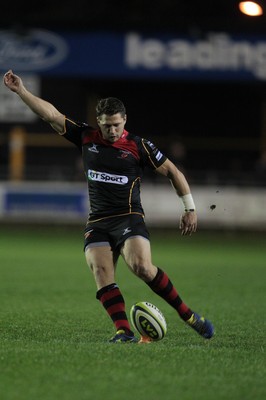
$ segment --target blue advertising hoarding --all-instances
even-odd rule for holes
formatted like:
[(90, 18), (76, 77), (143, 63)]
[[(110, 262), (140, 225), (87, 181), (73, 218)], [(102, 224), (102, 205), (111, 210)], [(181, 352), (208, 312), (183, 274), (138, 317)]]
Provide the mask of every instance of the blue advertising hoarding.
[(133, 32), (123, 33), (93, 32), (56, 32), (32, 29), (20, 36), (12, 31), (0, 31), (0, 69), (2, 73), (10, 68), (19, 73), (36, 73), (42, 76), (52, 76), (69, 77), (74, 76), (94, 78), (140, 79), (144, 78), (159, 79), (185, 79), (198, 80), (205, 79), (254, 80), (266, 81), (266, 37), (242, 36), (232, 36), (225, 33), (211, 33), (203, 38), (194, 38), (170, 35), (150, 35)]
[(88, 199), (87, 188), (82, 185), (77, 184), (55, 183), (46, 183), (0, 184), (0, 217), (18, 220), (28, 221), (28, 222), (37, 220), (49, 222), (58, 221), (70, 222), (81, 221), (85, 222), (88, 212)]

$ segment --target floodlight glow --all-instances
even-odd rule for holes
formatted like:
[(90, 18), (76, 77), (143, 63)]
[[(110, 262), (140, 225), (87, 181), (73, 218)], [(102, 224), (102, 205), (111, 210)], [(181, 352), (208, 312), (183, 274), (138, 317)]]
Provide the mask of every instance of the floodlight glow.
[(239, 8), (241, 12), (249, 16), (259, 16), (263, 14), (263, 10), (261, 6), (257, 3), (252, 1), (244, 1), (239, 3)]

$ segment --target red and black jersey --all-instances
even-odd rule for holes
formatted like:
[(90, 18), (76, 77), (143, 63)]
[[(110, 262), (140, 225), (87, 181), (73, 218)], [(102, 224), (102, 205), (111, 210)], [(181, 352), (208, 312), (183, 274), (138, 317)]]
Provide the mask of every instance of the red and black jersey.
[(82, 153), (85, 174), (87, 178), (90, 204), (90, 211), (89, 220), (93, 221), (97, 219), (117, 215), (135, 213), (144, 214), (140, 198), (140, 183), (143, 173), (145, 167), (156, 169), (165, 162), (166, 158), (151, 142), (137, 136), (133, 135), (125, 130), (119, 140), (113, 143), (104, 140), (99, 129), (91, 128), (87, 123), (78, 123), (66, 118), (66, 128), (64, 137), (76, 145)]

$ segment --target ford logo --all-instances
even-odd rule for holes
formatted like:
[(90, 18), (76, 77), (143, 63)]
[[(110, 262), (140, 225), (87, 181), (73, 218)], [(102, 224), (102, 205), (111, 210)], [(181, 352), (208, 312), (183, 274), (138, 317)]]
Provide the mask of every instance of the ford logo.
[(10, 31), (0, 31), (0, 69), (7, 69), (11, 68), (16, 70), (25, 71), (33, 71), (46, 70), (59, 64), (67, 57), (68, 51), (68, 46), (64, 39), (52, 32), (43, 30), (29, 30), (22, 34)]

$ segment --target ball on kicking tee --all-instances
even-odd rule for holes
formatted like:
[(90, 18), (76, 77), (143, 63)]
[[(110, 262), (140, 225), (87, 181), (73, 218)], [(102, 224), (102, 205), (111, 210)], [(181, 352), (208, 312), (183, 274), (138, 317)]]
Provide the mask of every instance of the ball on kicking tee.
[(136, 330), (140, 333), (141, 336), (147, 337), (153, 340), (153, 341), (157, 341), (163, 339), (167, 331), (167, 326), (166, 321), (162, 312), (154, 305), (148, 302), (144, 301), (142, 302), (137, 302), (131, 307), (130, 314), (131, 321)]

